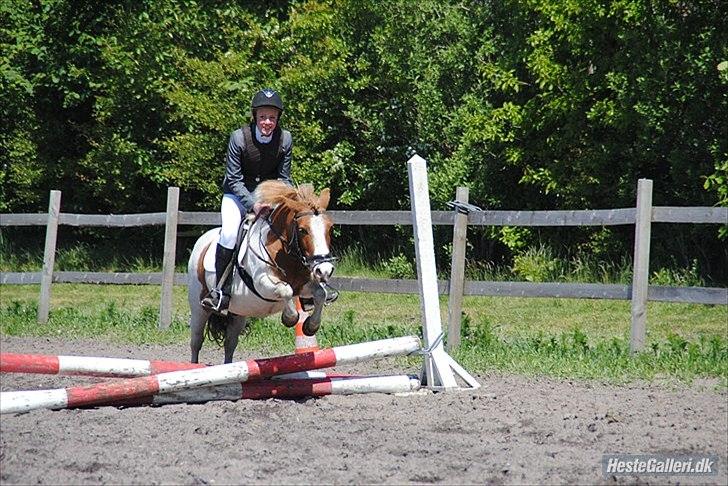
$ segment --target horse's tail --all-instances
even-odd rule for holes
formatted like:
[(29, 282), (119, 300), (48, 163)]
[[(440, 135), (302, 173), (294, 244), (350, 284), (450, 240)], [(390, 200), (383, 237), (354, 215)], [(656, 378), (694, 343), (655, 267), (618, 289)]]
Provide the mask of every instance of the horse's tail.
[(220, 347), (224, 346), (224, 342), (228, 320), (228, 316), (222, 316), (215, 314), (211, 314), (208, 319), (206, 329), (206, 338), (212, 340)]

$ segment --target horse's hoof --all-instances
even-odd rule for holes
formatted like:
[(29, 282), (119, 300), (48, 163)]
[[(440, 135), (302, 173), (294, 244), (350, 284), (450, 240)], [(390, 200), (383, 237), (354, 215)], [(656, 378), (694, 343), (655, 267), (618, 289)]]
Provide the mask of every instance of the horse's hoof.
[(318, 330), (320, 326), (321, 322), (314, 323), (310, 315), (305, 321), (302, 327), (303, 333), (307, 336), (314, 336)]
[(283, 325), (289, 328), (294, 327), (297, 323), (299, 318), (298, 314), (296, 314), (288, 318), (285, 314), (281, 314), (281, 321)]

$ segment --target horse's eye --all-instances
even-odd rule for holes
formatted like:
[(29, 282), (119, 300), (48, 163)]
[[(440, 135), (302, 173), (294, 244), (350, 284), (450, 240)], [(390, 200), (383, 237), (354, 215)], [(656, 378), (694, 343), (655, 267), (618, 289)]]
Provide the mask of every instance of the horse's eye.
[(299, 226), (298, 230), (301, 235), (306, 235), (308, 234), (308, 230), (304, 228), (300, 227)]

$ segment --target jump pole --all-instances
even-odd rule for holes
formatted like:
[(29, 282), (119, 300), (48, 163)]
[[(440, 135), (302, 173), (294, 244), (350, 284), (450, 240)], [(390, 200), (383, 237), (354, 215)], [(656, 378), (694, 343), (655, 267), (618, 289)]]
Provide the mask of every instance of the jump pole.
[(203, 368), (208, 367), (202, 364), (168, 361), (127, 359), (117, 358), (55, 355), (0, 353), (0, 373), (24, 373), (49, 374), (106, 377), (120, 377), (124, 378), (146, 376), (175, 371)]
[[(434, 250), (429, 192), (426, 163), (424, 159), (417, 154), (407, 161), (416, 255), (418, 282), (423, 323), (424, 350), (426, 351), (421, 381), (428, 389), (441, 391), (478, 389), (481, 385), (445, 351), (443, 343), (443, 334), (440, 313)], [(460, 387), (454, 375), (459, 376), (469, 387)]]
[(205, 387), (193, 390), (187, 390), (113, 402), (104, 405), (121, 406), (159, 405), (185, 403), (201, 403), (220, 400), (259, 399), (279, 398), (288, 399), (307, 397), (318, 397), (330, 395), (347, 395), (371, 393), (405, 393), (417, 391), (420, 387), (420, 379), (407, 375), (356, 377), (326, 377), (303, 379), (269, 380), (258, 382), (237, 383)]
[(0, 393), (0, 414), (22, 412), (38, 409), (58, 409), (91, 405), (185, 390), (214, 385), (220, 385), (270, 377), (277, 375), (326, 368), (338, 365), (351, 364), (367, 360), (392, 356), (407, 355), (417, 352), (420, 348), (419, 338), (415, 336), (402, 337), (331, 348), (314, 352), (263, 359), (244, 361), (189, 370), (173, 371), (156, 375), (125, 379), (86, 386), (47, 390), (4, 392)]
[[(178, 403), (201, 403), (218, 400), (316, 397), (330, 395), (346, 395), (368, 393), (403, 393), (417, 391), (421, 386), (418, 378), (405, 375), (383, 376), (355, 376), (327, 373), (323, 371), (311, 370), (273, 376), (269, 379), (235, 384), (218, 385), (133, 399), (127, 399), (105, 405), (120, 406), (159, 405)], [(116, 358), (30, 354), (0, 353), (0, 373), (23, 373), (107, 377), (131, 377), (146, 376), (172, 371), (202, 368), (207, 365), (168, 361), (154, 361)]]
[[(209, 365), (184, 362), (100, 357), (53, 355), (4, 353), (0, 353), (0, 373), (21, 373), (122, 378), (127, 378), (154, 375), (167, 372), (208, 367)], [(274, 376), (271, 379), (291, 379), (337, 377), (349, 376), (338, 374), (328, 374), (322, 371), (302, 371), (294, 373)]]

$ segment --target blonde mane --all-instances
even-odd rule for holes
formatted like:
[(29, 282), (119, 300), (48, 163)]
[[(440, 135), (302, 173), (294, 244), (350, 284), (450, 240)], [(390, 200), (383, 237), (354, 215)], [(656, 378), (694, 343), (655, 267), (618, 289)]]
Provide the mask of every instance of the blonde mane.
[(303, 184), (296, 187), (289, 186), (282, 181), (274, 180), (270, 180), (259, 183), (255, 191), (254, 196), (256, 201), (277, 206), (281, 204), (297, 205), (308, 208), (319, 213), (325, 211), (329, 201), (329, 188), (322, 190), (320, 195), (316, 195), (312, 184)]

